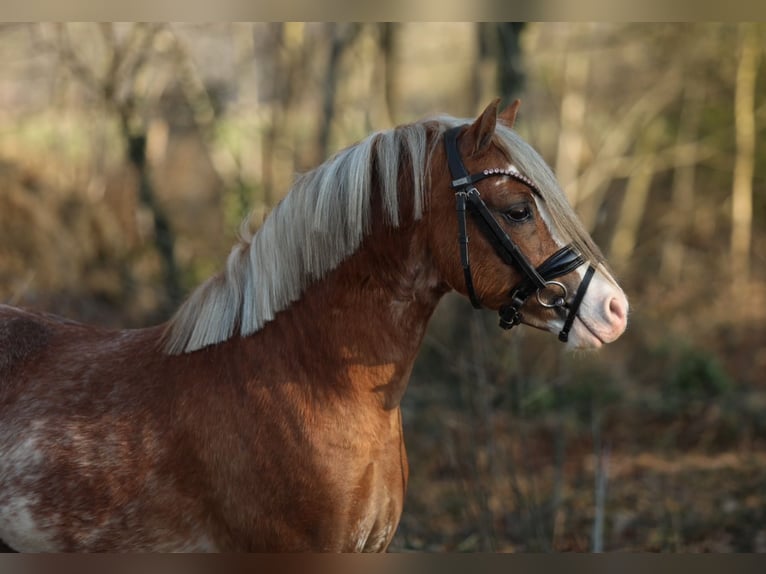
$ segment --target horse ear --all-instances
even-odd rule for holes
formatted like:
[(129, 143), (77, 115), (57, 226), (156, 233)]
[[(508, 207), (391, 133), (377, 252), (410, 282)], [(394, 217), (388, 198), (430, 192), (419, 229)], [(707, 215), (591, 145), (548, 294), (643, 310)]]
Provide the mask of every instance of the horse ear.
[(520, 99), (516, 99), (503, 110), (499, 114), (498, 118), (509, 127), (513, 127), (519, 107), (521, 103)]
[(492, 101), (482, 113), (466, 131), (462, 138), (464, 142), (470, 145), (469, 155), (474, 155), (485, 150), (489, 147), (495, 130), (497, 118), (497, 110), (500, 100), (499, 98)]

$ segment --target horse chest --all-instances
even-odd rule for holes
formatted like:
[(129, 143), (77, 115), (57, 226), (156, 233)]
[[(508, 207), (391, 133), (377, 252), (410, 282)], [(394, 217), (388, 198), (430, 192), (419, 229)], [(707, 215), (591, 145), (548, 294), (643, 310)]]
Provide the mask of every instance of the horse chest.
[(331, 540), (324, 540), (320, 545), (325, 549), (360, 552), (380, 552), (386, 549), (398, 525), (401, 514), (408, 473), (406, 456), (399, 426), (394, 422), (391, 433), (382, 433), (374, 441), (362, 439), (345, 445), (333, 445), (319, 449), (320, 457), (328, 463), (317, 483), (316, 497), (325, 497), (332, 505), (321, 518), (315, 532), (333, 533)]
[(370, 462), (357, 488), (348, 516), (349, 527), (342, 545), (344, 551), (367, 552), (379, 552), (386, 549), (397, 527), (401, 515), (405, 483), (406, 478), (401, 468), (398, 469), (401, 480), (392, 479), (389, 475), (391, 471), (396, 469), (386, 468)]
[[(314, 541), (314, 548), (325, 550), (352, 552), (380, 552), (387, 548), (398, 525), (402, 510), (408, 472), (406, 458), (400, 432), (382, 432), (374, 439), (357, 435), (353, 441), (339, 443), (327, 442), (317, 450), (318, 459), (325, 461), (323, 465), (315, 467), (318, 472), (313, 484), (317, 489), (310, 492), (306, 504), (307, 514), (318, 518), (310, 534), (318, 536)], [(322, 512), (314, 513), (318, 501), (327, 502)]]
[(346, 521), (346, 527), (337, 530), (345, 538), (341, 543), (342, 550), (377, 552), (386, 549), (398, 525), (402, 510), (408, 475), (408, 469), (402, 434), (400, 415), (397, 408), (378, 431), (375, 440), (361, 440), (356, 449), (349, 450), (353, 454), (346, 459), (346, 466), (350, 471), (340, 487), (340, 491), (345, 491), (344, 501), (339, 505), (340, 519)]

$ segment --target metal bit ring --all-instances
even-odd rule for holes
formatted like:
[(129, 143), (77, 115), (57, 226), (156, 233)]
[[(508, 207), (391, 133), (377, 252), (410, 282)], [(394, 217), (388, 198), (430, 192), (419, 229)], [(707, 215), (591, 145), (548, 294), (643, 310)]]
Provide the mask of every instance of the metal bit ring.
[[(557, 281), (547, 281), (544, 289), (538, 289), (536, 293), (536, 297), (539, 304), (545, 308), (565, 307), (568, 294), (566, 286)], [(541, 294), (552, 286), (556, 287), (561, 290), (561, 294), (558, 296), (554, 296), (547, 300), (544, 300)]]

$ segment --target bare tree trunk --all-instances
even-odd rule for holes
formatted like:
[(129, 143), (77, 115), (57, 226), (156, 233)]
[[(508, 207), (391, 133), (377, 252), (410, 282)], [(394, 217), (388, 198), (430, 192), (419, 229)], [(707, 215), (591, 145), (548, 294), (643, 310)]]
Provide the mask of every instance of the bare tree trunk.
[[(224, 194), (231, 198), (233, 204), (232, 225), (238, 225), (247, 214), (252, 203), (251, 190), (244, 175), (249, 162), (244, 161), (240, 154), (223, 147), (216, 148), (213, 144), (216, 128), (222, 112), (216, 104), (214, 93), (210, 92), (204, 80), (202, 71), (198, 67), (189, 51), (189, 47), (182, 37), (171, 31), (174, 41), (176, 79), (191, 112), (193, 123), (215, 172), (224, 184)], [(237, 59), (235, 81), (238, 90), (240, 86), (240, 78), (247, 75), (255, 57), (254, 23), (237, 23), (230, 26), (237, 53)], [(229, 210), (225, 210), (227, 217)]]
[(646, 129), (665, 109), (677, 96), (682, 84), (678, 69), (671, 68), (656, 82), (652, 91), (641, 97), (620, 113), (611, 126), (603, 140), (597, 146), (596, 156), (581, 175), (577, 184), (579, 205), (578, 212), (586, 229), (593, 230), (609, 184), (615, 177), (616, 168), (624, 159), (635, 139), (635, 134)]
[(736, 155), (732, 187), (732, 219), (730, 249), (731, 253), (731, 269), (734, 288), (740, 288), (747, 285), (749, 280), (752, 225), (753, 182), (755, 143), (755, 117), (754, 108), (756, 79), (761, 48), (759, 44), (758, 31), (755, 23), (743, 23), (739, 25), (740, 50), (735, 87), (735, 113)]
[[(666, 223), (665, 242), (663, 246), (660, 270), (660, 275), (667, 285), (676, 285), (681, 281), (685, 251), (684, 244), (684, 235), (688, 230), (688, 214), (692, 213), (693, 208), (696, 167), (694, 162), (679, 162), (674, 168), (673, 173), (672, 196), (672, 207), (668, 214)], [(692, 155), (696, 154), (697, 142), (701, 108), (699, 99), (691, 96), (696, 89), (688, 87), (682, 105), (679, 128), (676, 141), (678, 146), (693, 145)]]
[(523, 64), (523, 54), (520, 42), (520, 36), (526, 24), (522, 22), (502, 22), (497, 24), (498, 44), (498, 60), (497, 65), (499, 94), (503, 99), (502, 103), (506, 105), (513, 101), (521, 91), (524, 85), (525, 79)]
[(135, 170), (138, 178), (138, 194), (140, 202), (151, 212), (154, 223), (154, 238), (155, 246), (163, 262), (164, 270), (164, 283), (168, 299), (166, 308), (167, 312), (174, 309), (180, 301), (183, 293), (180, 278), (180, 274), (175, 255), (175, 236), (168, 217), (165, 211), (157, 199), (154, 187), (151, 181), (146, 159), (146, 151), (147, 137), (145, 129), (138, 132), (130, 130), (127, 120), (123, 117), (122, 122), (122, 136), (126, 144), (128, 160)]
[(262, 56), (261, 75), (260, 79), (264, 86), (260, 98), (271, 111), (268, 124), (264, 130), (260, 147), (262, 153), (261, 162), (261, 183), (263, 191), (262, 203), (266, 206), (272, 206), (274, 202), (274, 149), (276, 145), (277, 132), (283, 105), (286, 80), (284, 74), (283, 59), (281, 55), (281, 48), (284, 32), (284, 23), (267, 23), (263, 28), (253, 29), (256, 49)]
[(580, 52), (568, 50), (565, 57), (563, 94), (560, 113), (560, 129), (556, 159), (555, 172), (573, 206), (577, 206), (578, 200), (578, 176), (584, 143), (584, 127), (586, 103), (586, 92), (590, 66), (587, 55)]
[(394, 62), (395, 54), (397, 29), (399, 24), (392, 22), (380, 24), (380, 50), (383, 60), (384, 90), (384, 98), (389, 124), (394, 125), (397, 123), (397, 110), (398, 79)]
[(323, 107), (317, 139), (317, 149), (318, 163), (323, 161), (327, 156), (331, 129), (335, 114), (336, 93), (340, 76), (340, 67), (343, 54), (354, 41), (361, 29), (361, 25), (353, 23), (329, 23), (328, 28), (328, 36), (330, 44), (326, 75), (324, 84)]
[(520, 93), (524, 83), (523, 56), (520, 41), (520, 35), (525, 26), (525, 22), (506, 22), (488, 23), (477, 23), (477, 37), (479, 45), (475, 80), (473, 86), (473, 108), (482, 107), (485, 101), (499, 95), (502, 99), (502, 104), (507, 105)]
[(640, 159), (628, 181), (615, 232), (610, 245), (609, 254), (617, 268), (623, 267), (634, 252), (642, 219), (645, 211), (651, 184), (655, 171), (655, 158), (653, 150), (656, 146), (656, 138), (653, 134), (655, 131), (650, 124), (646, 139), (640, 147), (639, 153), (643, 150), (646, 155)]
[(482, 109), (481, 105), (485, 105), (485, 100), (496, 98), (498, 89), (497, 80), (497, 50), (493, 43), (496, 36), (496, 23), (486, 22), (477, 22), (475, 26), (476, 39), (478, 44), (478, 52), (473, 81), (471, 87), (471, 109)]
[(103, 23), (98, 25), (106, 56), (106, 62), (102, 69), (88, 64), (73, 48), (68, 27), (62, 24), (58, 26), (58, 46), (59, 56), (70, 72), (81, 84), (101, 99), (119, 118), (121, 136), (125, 146), (127, 160), (135, 170), (138, 180), (138, 195), (141, 202), (151, 213), (154, 220), (155, 246), (163, 262), (164, 270), (164, 283), (167, 296), (167, 310), (174, 308), (182, 296), (180, 274), (174, 252), (175, 237), (168, 217), (158, 200), (150, 176), (147, 160), (147, 121), (137, 111), (138, 91), (135, 81), (152, 54), (156, 37), (162, 27), (154, 24), (134, 24), (123, 41), (119, 39), (114, 24)]
[[(270, 84), (259, 97), (266, 107), (268, 118), (259, 142), (261, 153), (261, 186), (263, 191), (261, 208), (270, 208), (281, 198), (284, 191), (288, 189), (297, 165), (305, 165), (300, 150), (287, 143), (295, 136), (301, 116), (301, 109), (310, 81), (310, 63), (317, 47), (308, 31), (309, 24), (297, 22), (269, 23), (254, 29), (254, 34), (259, 36), (255, 42), (256, 57), (260, 56), (259, 80)], [(308, 163), (313, 165), (315, 159), (311, 156)], [(292, 153), (284, 153), (293, 148)]]
[(600, 410), (596, 406), (597, 412), (593, 412), (593, 426), (594, 448), (596, 460), (594, 494), (594, 520), (592, 532), (592, 545), (591, 552), (596, 553), (604, 552), (605, 525), (606, 521), (606, 505), (609, 462), (609, 448), (602, 445), (601, 416)]

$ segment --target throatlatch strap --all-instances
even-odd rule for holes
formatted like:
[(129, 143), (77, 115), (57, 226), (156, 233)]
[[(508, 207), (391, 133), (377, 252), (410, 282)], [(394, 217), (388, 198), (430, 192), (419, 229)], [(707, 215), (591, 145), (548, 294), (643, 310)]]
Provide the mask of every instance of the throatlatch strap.
[(466, 287), (470, 300), (474, 308), (481, 309), (481, 304), (476, 294), (472, 279), (468, 247), (469, 241), (467, 232), (466, 213), (466, 193), (456, 193), (456, 205), (458, 216), (459, 234), (458, 238), (460, 250), (460, 254)]

